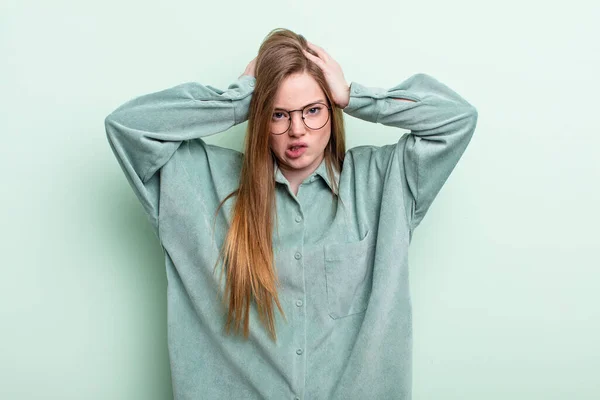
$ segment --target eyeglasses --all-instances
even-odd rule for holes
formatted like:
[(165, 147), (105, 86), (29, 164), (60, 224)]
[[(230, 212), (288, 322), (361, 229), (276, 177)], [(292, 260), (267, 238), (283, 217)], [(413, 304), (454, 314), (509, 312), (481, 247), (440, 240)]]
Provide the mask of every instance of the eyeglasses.
[(328, 121), (331, 108), (322, 103), (313, 103), (306, 106), (302, 109), (294, 110), (280, 110), (278, 109), (273, 112), (270, 127), (272, 134), (279, 135), (286, 133), (289, 129), (291, 125), (291, 113), (298, 111), (302, 111), (302, 121), (306, 127), (312, 130), (317, 130), (323, 127)]

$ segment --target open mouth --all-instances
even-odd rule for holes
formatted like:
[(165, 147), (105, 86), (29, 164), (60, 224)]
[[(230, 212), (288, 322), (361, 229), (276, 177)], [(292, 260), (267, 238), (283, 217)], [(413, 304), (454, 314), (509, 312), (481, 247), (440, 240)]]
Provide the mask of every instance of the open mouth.
[(294, 144), (293, 144), (288, 147), (288, 150), (294, 150), (294, 151), (299, 149), (300, 148), (307, 147), (306, 143), (299, 142)]
[(286, 155), (290, 158), (297, 158), (299, 157), (306, 151), (307, 147), (305, 144), (299, 144), (297, 145), (293, 145), (289, 147), (286, 151)]

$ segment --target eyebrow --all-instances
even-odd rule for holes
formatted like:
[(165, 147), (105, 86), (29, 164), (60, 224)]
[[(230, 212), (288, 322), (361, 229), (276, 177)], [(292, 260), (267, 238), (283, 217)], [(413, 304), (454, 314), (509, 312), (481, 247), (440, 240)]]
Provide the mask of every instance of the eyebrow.
[[(326, 103), (326, 101), (322, 99), (317, 99), (319, 100), (314, 101), (303, 106), (300, 108), (302, 109), (310, 105), (317, 103)], [(275, 110), (289, 111), (288, 110), (280, 107), (275, 107)]]

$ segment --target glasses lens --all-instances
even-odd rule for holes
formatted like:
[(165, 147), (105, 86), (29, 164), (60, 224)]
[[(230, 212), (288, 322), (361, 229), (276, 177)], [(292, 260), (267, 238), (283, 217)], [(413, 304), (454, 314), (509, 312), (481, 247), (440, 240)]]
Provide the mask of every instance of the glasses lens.
[[(329, 121), (329, 108), (324, 104), (320, 103), (316, 103), (305, 107), (302, 111), (304, 124), (310, 129), (315, 130), (322, 128)], [(289, 113), (282, 110), (277, 110), (273, 112), (270, 125), (271, 133), (278, 135), (285, 133), (290, 128), (291, 120)]]
[(319, 103), (306, 106), (303, 111), (304, 122), (309, 128), (314, 130), (322, 128), (327, 122), (329, 118), (329, 110), (324, 104)]
[(288, 129), (290, 121), (290, 118), (288, 113), (284, 111), (276, 111), (272, 113), (271, 126), (271, 132), (274, 134), (281, 134), (285, 133)]

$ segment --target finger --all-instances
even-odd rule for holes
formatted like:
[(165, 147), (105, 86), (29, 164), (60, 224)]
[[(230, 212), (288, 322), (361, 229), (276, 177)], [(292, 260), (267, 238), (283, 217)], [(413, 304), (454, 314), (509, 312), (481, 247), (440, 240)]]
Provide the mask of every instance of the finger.
[(320, 67), (323, 68), (324, 66), (324, 61), (320, 58), (310, 53), (305, 50), (303, 50), (303, 52), (308, 59), (312, 61)]
[(311, 42), (307, 41), (307, 43), (317, 54), (320, 58), (326, 62), (329, 61), (329, 57), (330, 58), (328, 54), (324, 49), (317, 45)]
[(309, 46), (309, 49), (315, 53), (317, 54), (313, 54), (308, 51), (309, 50), (303, 49), (301, 50), (306, 54), (308, 58), (314, 61), (315, 58), (317, 58), (320, 60), (322, 60), (317, 52), (315, 48)]
[(307, 42), (308, 46), (316, 53), (317, 53), (318, 57), (322, 59), (323, 61), (327, 62), (329, 59), (329, 57), (325, 50), (313, 43), (309, 42)]

